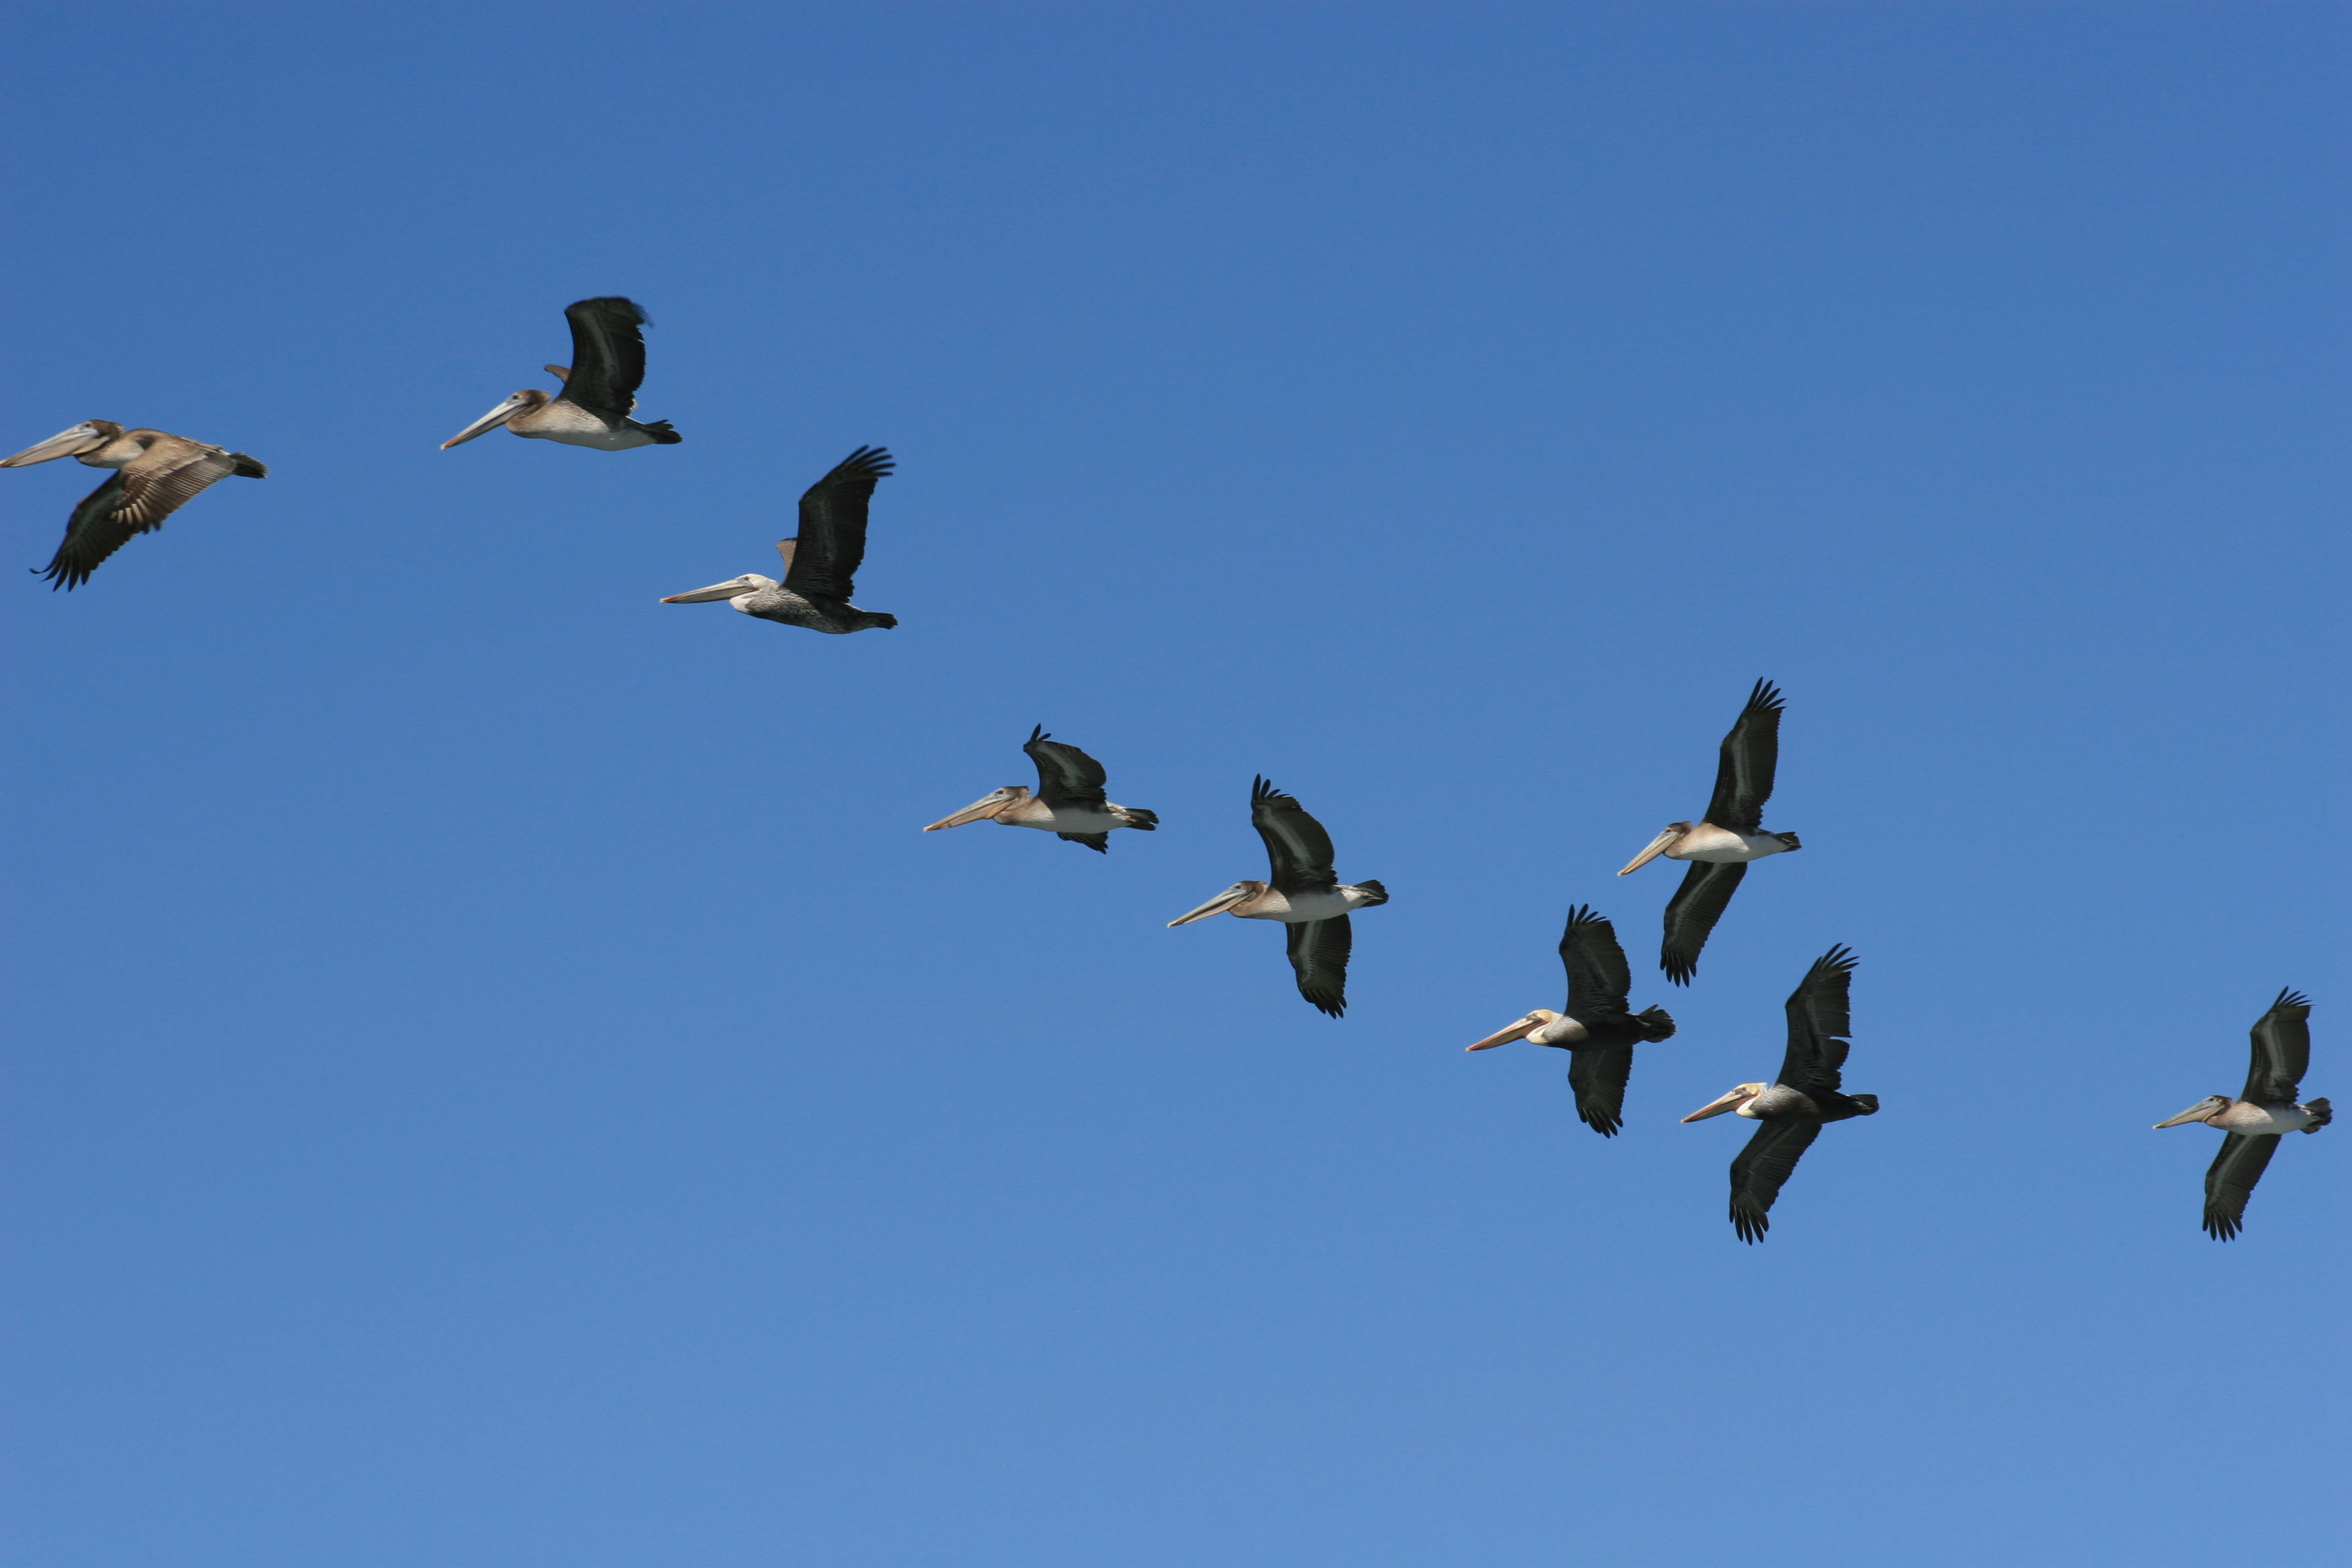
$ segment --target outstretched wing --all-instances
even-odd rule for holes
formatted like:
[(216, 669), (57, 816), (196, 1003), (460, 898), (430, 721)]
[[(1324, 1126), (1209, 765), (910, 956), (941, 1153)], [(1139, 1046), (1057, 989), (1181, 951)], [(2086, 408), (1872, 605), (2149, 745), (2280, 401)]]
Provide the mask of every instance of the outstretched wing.
[(1039, 778), (1038, 797), (1052, 806), (1076, 805), (1099, 807), (1106, 804), (1107, 770), (1087, 754), (1073, 745), (1055, 742), (1037, 725), (1023, 749), (1034, 762)]
[(1858, 960), (1841, 943), (1815, 961), (1786, 1003), (1788, 1047), (1777, 1082), (1810, 1094), (1833, 1093), (1841, 1088), (1843, 1066), (1850, 1049), (1850, 978)]
[(1604, 1137), (1612, 1137), (1622, 1128), (1623, 1101), (1633, 1058), (1633, 1046), (1572, 1049), (1567, 1076), (1574, 1094), (1579, 1119)]
[(1300, 994), (1320, 1011), (1336, 1018), (1345, 1012), (1345, 975), (1352, 941), (1349, 920), (1345, 914), (1320, 921), (1286, 924), (1286, 948)]
[(2278, 1134), (2246, 1135), (2229, 1133), (2206, 1174), (2202, 1228), (2210, 1237), (2223, 1240), (2232, 1239), (2242, 1228), (2244, 1209), (2252, 1191), (2282, 1140)]
[(562, 399), (585, 409), (614, 426), (629, 417), (646, 371), (646, 349), (641, 329), (650, 323), (639, 307), (624, 297), (603, 297), (576, 301), (564, 310), (573, 341), (572, 359), (565, 374)]
[(264, 478), (268, 468), (247, 456), (174, 438), (155, 443), (145, 454), (114, 474), (76, 507), (57, 552), (42, 574), (56, 588), (72, 589), (87, 580), (99, 565), (135, 535), (156, 529), (174, 510), (212, 484), (232, 473)]
[(1687, 985), (1694, 976), (1700, 952), (1748, 868), (1745, 862), (1717, 863), (1692, 861), (1681, 885), (1665, 910), (1661, 966), (1672, 983)]
[(1586, 905), (1570, 909), (1559, 950), (1569, 977), (1568, 1011), (1581, 1016), (1625, 1012), (1631, 984), (1630, 967), (1611, 922)]
[(2285, 988), (2251, 1031), (2251, 1066), (2242, 1099), (2260, 1106), (2295, 1103), (2301, 1079), (2308, 1068), (2310, 1043), (2308, 1018), (2311, 1005), (2307, 996)]
[(1079, 843), (1100, 853), (1108, 854), (1108, 833), (1091, 834), (1057, 833), (1057, 837), (1068, 841)]
[(1819, 1134), (1822, 1123), (1809, 1120), (1775, 1120), (1763, 1122), (1730, 1167), (1729, 1216), (1740, 1239), (1752, 1245), (1769, 1230), (1769, 1212), (1803, 1153)]
[(1269, 857), (1271, 887), (1285, 893), (1331, 889), (1338, 886), (1332, 842), (1323, 828), (1297, 801), (1261, 777), (1254, 779), (1252, 796), (1252, 821), (1265, 843)]
[(1750, 834), (1760, 831), (1762, 810), (1773, 789), (1782, 698), (1769, 680), (1759, 679), (1735, 724), (1721, 742), (1718, 773), (1705, 820), (1716, 826)]
[(860, 447), (803, 494), (799, 505), (799, 533), (783, 586), (809, 599), (845, 601), (852, 597), (854, 575), (865, 555), (870, 499), (879, 479), (893, 471), (894, 460), (883, 448)]

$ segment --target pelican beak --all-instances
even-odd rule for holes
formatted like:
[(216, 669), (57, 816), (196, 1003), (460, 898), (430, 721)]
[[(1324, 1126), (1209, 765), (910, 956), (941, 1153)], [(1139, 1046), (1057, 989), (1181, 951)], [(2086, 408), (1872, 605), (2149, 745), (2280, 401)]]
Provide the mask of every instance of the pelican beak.
[(2183, 1125), (2204, 1122), (2218, 1110), (2226, 1107), (2228, 1102), (2220, 1097), (2209, 1097), (2177, 1115), (2155, 1124), (2153, 1130), (2163, 1130)]
[(1741, 1085), (1680, 1120), (1686, 1123), (1705, 1120), (1736, 1110), (1754, 1097), (1755, 1090), (1749, 1086)]
[(441, 445), (445, 450), (471, 440), (504, 424), (526, 405), (527, 399), (519, 393), (509, 397), (478, 419)]
[(759, 585), (736, 579), (688, 592), (663, 597), (659, 602), (666, 604), (693, 604), (725, 601), (749, 595), (757, 591)]
[(1680, 826), (1670, 826), (1664, 830), (1639, 854), (1616, 874), (1620, 876), (1627, 875), (1640, 868), (1675, 843), (1688, 830)]
[(1542, 1021), (1531, 1015), (1505, 1029), (1465, 1047), (1465, 1051), (1478, 1051), (1523, 1039), (1539, 1026)]
[(1170, 929), (1230, 910), (1254, 895), (1255, 889), (1246, 884), (1236, 884), (1205, 903), (1168, 923)]
[(1011, 788), (1000, 788), (969, 805), (925, 827), (924, 832), (955, 827), (982, 819), (992, 818), (1013, 800), (1013, 795)]
[(90, 423), (84, 422), (0, 461), (0, 468), (25, 467), (79, 454), (103, 444), (103, 437)]

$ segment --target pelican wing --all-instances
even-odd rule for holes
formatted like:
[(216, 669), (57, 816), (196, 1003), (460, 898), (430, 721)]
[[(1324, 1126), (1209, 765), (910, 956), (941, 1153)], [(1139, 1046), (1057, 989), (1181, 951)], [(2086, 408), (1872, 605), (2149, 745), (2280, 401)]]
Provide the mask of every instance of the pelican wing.
[(1579, 1119), (1604, 1137), (1612, 1137), (1622, 1128), (1623, 1100), (1633, 1059), (1633, 1047), (1628, 1045), (1604, 1047), (1571, 1049), (1567, 1076), (1574, 1094)]
[(1841, 1088), (1843, 1066), (1849, 1051), (1851, 974), (1858, 960), (1841, 943), (1816, 960), (1786, 1003), (1789, 1042), (1777, 1082), (1810, 1094), (1833, 1093)]
[(799, 505), (799, 532), (783, 586), (809, 599), (846, 602), (854, 592), (853, 578), (865, 555), (870, 500), (877, 484), (893, 470), (894, 461), (885, 448), (860, 447), (803, 494)]
[(1345, 1015), (1345, 973), (1353, 941), (1349, 917), (1345, 914), (1320, 921), (1286, 924), (1287, 955), (1293, 967), (1300, 994), (1319, 1010), (1334, 1018)]
[(1692, 861), (1681, 885), (1665, 910), (1661, 966), (1671, 982), (1687, 986), (1693, 977), (1702, 948), (1748, 868), (1745, 862), (1717, 863)]
[(1570, 910), (1559, 950), (1569, 977), (1568, 1012), (1581, 1017), (1624, 1013), (1631, 986), (1630, 968), (1611, 921), (1584, 905)]
[(650, 323), (639, 307), (624, 297), (603, 297), (576, 301), (564, 310), (573, 340), (572, 360), (565, 376), (562, 398), (593, 414), (612, 426), (630, 417), (646, 370), (646, 349), (641, 329)]
[(1801, 1156), (1818, 1136), (1822, 1123), (1811, 1120), (1775, 1120), (1764, 1121), (1730, 1166), (1729, 1216), (1740, 1239), (1752, 1245), (1769, 1230), (1769, 1212)]
[(2203, 1230), (2216, 1239), (2230, 1240), (2242, 1231), (2246, 1203), (2281, 1141), (2280, 1134), (2247, 1135), (2229, 1133), (2206, 1175)]
[(1782, 698), (1769, 680), (1759, 679), (1735, 724), (1721, 742), (1717, 779), (1704, 819), (1715, 826), (1751, 834), (1760, 831), (1763, 806), (1773, 790)]
[(248, 457), (175, 437), (167, 437), (152, 444), (146, 452), (112, 476), (76, 507), (57, 552), (42, 574), (55, 587), (72, 589), (87, 580), (98, 566), (134, 536), (156, 529), (174, 510), (229, 473), (266, 477), (267, 468)]
[(1053, 741), (1038, 725), (1023, 749), (1034, 762), (1039, 778), (1038, 797), (1051, 806), (1077, 805), (1104, 806), (1107, 803), (1105, 789), (1107, 772), (1098, 763), (1076, 746)]
[(2260, 1105), (2290, 1105), (2296, 1102), (2301, 1079), (2308, 1068), (2310, 1043), (2308, 1018), (2311, 1005), (2307, 996), (2284, 988), (2251, 1031), (2252, 1056), (2250, 1072), (2241, 1099)]
[(1265, 843), (1269, 857), (1271, 887), (1285, 893), (1331, 889), (1338, 886), (1333, 845), (1324, 828), (1293, 798), (1260, 777), (1254, 780), (1252, 795), (1252, 821)]

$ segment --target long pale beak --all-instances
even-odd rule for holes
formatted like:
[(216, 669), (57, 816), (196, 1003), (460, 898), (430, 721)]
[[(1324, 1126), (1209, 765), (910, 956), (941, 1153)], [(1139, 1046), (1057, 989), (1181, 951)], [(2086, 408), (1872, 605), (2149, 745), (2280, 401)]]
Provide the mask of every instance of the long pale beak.
[(1253, 896), (1254, 889), (1247, 886), (1238, 884), (1167, 924), (1171, 929), (1232, 910)]
[(1478, 1051), (1519, 1040), (1530, 1034), (1538, 1026), (1540, 1020), (1529, 1017), (1524, 1018), (1507, 1028), (1465, 1047), (1465, 1051)]
[(104, 444), (101, 436), (90, 424), (85, 422), (0, 461), (0, 468), (25, 467), (75, 455)]
[(2154, 1124), (2153, 1130), (2163, 1130), (2183, 1125), (2206, 1121), (2221, 1107), (2210, 1097), (2173, 1117)]
[(758, 584), (747, 584), (736, 579), (731, 581), (662, 598), (659, 602), (666, 604), (694, 604), (723, 601), (746, 595), (758, 591)]
[(525, 405), (527, 400), (518, 393), (509, 397), (478, 419), (441, 445), (445, 450), (471, 440), (504, 424)]
[(958, 826), (979, 820), (994, 817), (1011, 800), (1010, 792), (1001, 789), (925, 827), (926, 832)]
[(1620, 877), (1637, 870), (1668, 848), (1683, 836), (1683, 830), (1670, 827), (1663, 831), (1638, 855), (1617, 873)]
[(1686, 1123), (1711, 1118), (1733, 1110), (1753, 1097), (1749, 1089), (1743, 1086), (1728, 1092), (1680, 1120)]

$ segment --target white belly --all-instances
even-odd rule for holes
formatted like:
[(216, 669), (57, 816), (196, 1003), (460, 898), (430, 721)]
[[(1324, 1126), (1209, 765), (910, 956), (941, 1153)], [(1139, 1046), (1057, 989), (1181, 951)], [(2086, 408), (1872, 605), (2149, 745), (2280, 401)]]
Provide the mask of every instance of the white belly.
[(1718, 863), (1744, 862), (1785, 850), (1786, 847), (1779, 837), (1769, 835), (1746, 836), (1708, 824), (1702, 824), (1664, 852), (1665, 858), (1677, 860)]
[(1330, 919), (1361, 906), (1362, 901), (1348, 889), (1322, 890), (1288, 895), (1271, 889), (1234, 912), (1244, 918), (1271, 920), (1291, 924)]
[(1050, 808), (1033, 801), (1034, 810), (1002, 815), (996, 820), (1009, 825), (1060, 833), (1099, 834), (1126, 826), (1125, 823), (1106, 810), (1087, 807)]
[(2259, 1106), (2240, 1101), (2211, 1119), (2210, 1124), (2228, 1131), (2250, 1136), (2299, 1131), (2313, 1121), (2313, 1114), (2300, 1106)]

